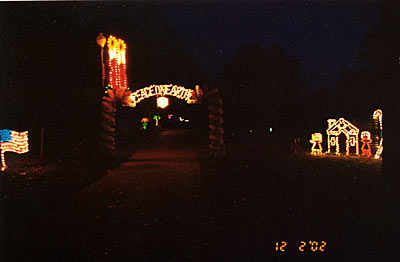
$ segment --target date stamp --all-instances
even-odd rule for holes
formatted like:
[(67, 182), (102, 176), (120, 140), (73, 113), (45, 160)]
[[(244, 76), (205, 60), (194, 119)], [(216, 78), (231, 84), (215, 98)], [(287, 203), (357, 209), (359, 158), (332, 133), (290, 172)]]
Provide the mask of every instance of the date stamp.
[[(300, 242), (295, 245), (294, 245), (299, 252), (324, 252), (326, 251), (327, 243), (326, 241), (300, 241)], [(280, 242), (276, 242), (275, 252), (286, 252), (288, 248), (292, 248), (291, 244), (290, 246), (286, 241), (278, 241)]]

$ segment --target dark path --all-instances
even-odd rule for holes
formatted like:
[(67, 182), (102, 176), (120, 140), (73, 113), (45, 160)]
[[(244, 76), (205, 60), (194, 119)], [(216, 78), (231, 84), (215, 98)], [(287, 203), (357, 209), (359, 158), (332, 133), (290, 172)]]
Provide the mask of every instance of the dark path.
[[(178, 131), (165, 131), (132, 155), (128, 161), (64, 202), (49, 217), (41, 218), (31, 237), (21, 242), (21, 254), (29, 261), (82, 261), (118, 261), (122, 260), (137, 261), (284, 261), (300, 261), (303, 257), (307, 261), (378, 261), (382, 259), (392, 261), (398, 254), (392, 254), (396, 234), (392, 228), (394, 217), (385, 187), (380, 177), (370, 173), (368, 180), (364, 172), (349, 168), (341, 172), (338, 164), (332, 167), (330, 162), (304, 160), (294, 161), (280, 160), (268, 161), (261, 156), (252, 163), (227, 160), (216, 177), (206, 175), (198, 157), (202, 150), (200, 141), (192, 132)], [(301, 241), (326, 241), (327, 245), (324, 252), (311, 252), (310, 247), (301, 253), (298, 248)], [(276, 252), (274, 243), (285, 240), (288, 244), (285, 252)], [(352, 172), (359, 172), (359, 181), (354, 185)]]
[(190, 133), (183, 131), (164, 131), (153, 141), (144, 148), (139, 150), (130, 157), (129, 162), (124, 163), (97, 182), (84, 189), (59, 206), (58, 211), (45, 221), (36, 234), (42, 236), (36, 240), (48, 246), (44, 249), (37, 249), (37, 255), (46, 254), (53, 256), (69, 256), (73, 258), (118, 257), (172, 257), (189, 255), (197, 248), (189, 245), (200, 245), (206, 243), (201, 238), (206, 226), (207, 218), (202, 217), (200, 204), (203, 192), (200, 180), (200, 165), (198, 158), (200, 146)]

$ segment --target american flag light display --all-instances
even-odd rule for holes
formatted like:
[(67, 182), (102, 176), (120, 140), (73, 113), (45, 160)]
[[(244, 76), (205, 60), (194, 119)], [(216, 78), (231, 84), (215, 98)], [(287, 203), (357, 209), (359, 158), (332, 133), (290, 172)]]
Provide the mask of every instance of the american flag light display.
[(0, 141), (1, 161), (2, 165), (1, 167), (1, 171), (4, 171), (7, 167), (5, 162), (5, 158), (4, 153), (7, 152), (14, 152), (19, 154), (26, 153), (29, 151), (28, 135), (28, 131), (21, 132), (17, 132), (12, 130), (7, 129), (3, 129), (1, 130), (0, 131)]
[(126, 62), (126, 44), (122, 39), (118, 39), (110, 35), (107, 41), (108, 53), (108, 63), (109, 77), (108, 81), (109, 85), (113, 88), (120, 88), (127, 89)]

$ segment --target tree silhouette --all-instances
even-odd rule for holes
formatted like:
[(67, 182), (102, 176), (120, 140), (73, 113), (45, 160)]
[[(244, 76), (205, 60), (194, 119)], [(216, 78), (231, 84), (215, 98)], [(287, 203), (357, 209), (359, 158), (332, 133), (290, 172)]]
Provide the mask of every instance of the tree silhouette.
[(247, 136), (249, 132), (257, 134), (264, 135), (272, 127), (276, 132), (278, 125), (281, 133), (285, 128), (286, 124), (282, 117), (293, 106), (292, 102), (296, 100), (302, 89), (306, 87), (301, 75), (301, 66), (298, 60), (294, 57), (286, 55), (284, 50), (281, 47), (275, 46), (269, 49), (262, 47), (258, 44), (253, 45), (246, 43), (241, 46), (232, 60), (224, 68), (219, 81), (222, 88), (222, 93), (224, 100), (226, 126), (228, 133), (236, 133), (241, 137)]
[[(400, 3), (391, 1), (380, 3), (380, 23), (365, 33), (363, 38), (358, 56), (359, 65), (353, 70), (344, 69), (335, 91), (336, 101), (341, 103), (342, 109), (347, 108), (348, 111), (352, 111), (354, 115), (360, 114), (365, 115), (370, 115), (374, 110), (378, 108), (382, 109), (385, 114), (384, 121), (384, 127), (385, 146), (384, 153), (387, 161), (388, 157), (397, 159), (389, 162), (396, 163), (399, 159), (397, 152), (399, 145), (396, 132), (400, 127), (397, 119), (396, 110), (400, 94), (398, 86), (400, 82), (400, 36), (398, 32), (400, 31), (400, 18), (398, 14)], [(385, 165), (389, 171), (389, 164)]]
[[(396, 88), (400, 80), (400, 68), (399, 63), (400, 51), (398, 47), (400, 46), (400, 36), (398, 32), (400, 29), (400, 18), (396, 12), (400, 7), (400, 3), (390, 2), (385, 2), (380, 4), (380, 23), (365, 33), (361, 43), (360, 50), (357, 56), (359, 63), (357, 67), (353, 69), (344, 68), (335, 90), (336, 101), (340, 101), (341, 109), (346, 111), (353, 112), (359, 111), (363, 114), (372, 110), (377, 107), (382, 107), (385, 99), (385, 94), (392, 94), (389, 96), (397, 97), (393, 96), (398, 88)], [(357, 98), (356, 102), (353, 100)]]

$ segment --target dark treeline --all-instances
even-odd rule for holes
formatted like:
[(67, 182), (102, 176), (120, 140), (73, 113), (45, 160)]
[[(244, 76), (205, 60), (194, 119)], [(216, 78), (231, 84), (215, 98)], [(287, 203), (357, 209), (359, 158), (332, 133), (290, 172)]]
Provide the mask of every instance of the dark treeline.
[(244, 148), (244, 144), (265, 142), (265, 147), (276, 149), (278, 145), (285, 147), (284, 143), (295, 129), (296, 123), (290, 117), (288, 113), (295, 114), (298, 109), (292, 106), (297, 103), (302, 90), (307, 87), (304, 81), (303, 82), (300, 62), (294, 57), (286, 55), (284, 50), (277, 46), (265, 48), (257, 44), (253, 45), (246, 43), (241, 46), (232, 60), (224, 68), (219, 81), (224, 99), (226, 140), (239, 148)]
[[(38, 151), (41, 127), (45, 128), (47, 153), (58, 157), (77, 154), (81, 150), (90, 150), (90, 145), (96, 142), (99, 127), (100, 99), (102, 95), (101, 82), (100, 49), (95, 40), (99, 32), (123, 38), (127, 42), (128, 80), (129, 87), (134, 90), (151, 84), (166, 84), (173, 83), (192, 87), (196, 84), (204, 84), (210, 81), (192, 56), (185, 50), (185, 44), (169, 24), (165, 15), (152, 3), (71, 2), (67, 3), (1, 3), (0, 10), (2, 19), (0, 35), (2, 68), (1, 73), (0, 128), (31, 131), (31, 151)], [(227, 143), (239, 145), (262, 139), (271, 147), (285, 151), (295, 136), (301, 137), (304, 147), (308, 149), (311, 132), (325, 132), (328, 118), (345, 117), (361, 128), (367, 128), (373, 111), (385, 104), (384, 94), (391, 93), (394, 100), (400, 75), (399, 70), (400, 20), (393, 10), (397, 10), (393, 3), (381, 4), (381, 23), (366, 33), (360, 47), (357, 65), (351, 68), (344, 67), (334, 90), (328, 90), (323, 87), (302, 95), (307, 86), (302, 74), (301, 61), (289, 55), (279, 46), (267, 47), (246, 43), (239, 48), (231, 61), (225, 66), (219, 79), (210, 84), (218, 86), (224, 98), (225, 136)], [(139, 106), (133, 119), (137, 122), (142, 114), (151, 114), (154, 100)], [(128, 108), (122, 115), (124, 128), (129, 129), (130, 118)]]
[(351, 68), (343, 66), (341, 74), (333, 90), (322, 87), (302, 93), (307, 87), (303, 80), (301, 64), (296, 58), (288, 56), (282, 48), (278, 47), (267, 48), (256, 45), (244, 44), (237, 52), (231, 62), (226, 65), (221, 75), (219, 83), (224, 93), (226, 139), (241, 143), (251, 143), (255, 140), (261, 143), (261, 138), (269, 140), (267, 129), (271, 126), (275, 127), (276, 134), (272, 134), (268, 148), (277, 140), (282, 150), (289, 149), (290, 142), (296, 137), (300, 137), (303, 149), (309, 151), (311, 133), (320, 132), (325, 136), (327, 127), (327, 119), (344, 117), (359, 127), (360, 131), (369, 130), (373, 135), (377, 135), (377, 126), (372, 119), (373, 111), (379, 108), (390, 115), (394, 111), (389, 109), (398, 98), (398, 85), (400, 78), (400, 52), (399, 17), (394, 10), (399, 10), (399, 4), (387, 2), (380, 5), (380, 24), (366, 32), (360, 44), (359, 52), (356, 56), (356, 64)]

